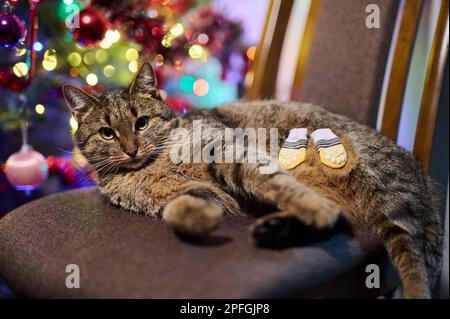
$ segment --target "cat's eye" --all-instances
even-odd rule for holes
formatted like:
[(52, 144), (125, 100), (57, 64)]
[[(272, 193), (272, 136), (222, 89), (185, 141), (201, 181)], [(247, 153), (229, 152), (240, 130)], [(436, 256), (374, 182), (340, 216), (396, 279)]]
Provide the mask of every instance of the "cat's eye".
[(135, 124), (135, 126), (136, 130), (141, 131), (147, 128), (149, 123), (148, 118), (149, 117), (144, 116), (139, 118), (138, 118)]
[(115, 135), (114, 131), (110, 128), (106, 127), (104, 127), (100, 129), (100, 134), (105, 140), (109, 140), (113, 139)]

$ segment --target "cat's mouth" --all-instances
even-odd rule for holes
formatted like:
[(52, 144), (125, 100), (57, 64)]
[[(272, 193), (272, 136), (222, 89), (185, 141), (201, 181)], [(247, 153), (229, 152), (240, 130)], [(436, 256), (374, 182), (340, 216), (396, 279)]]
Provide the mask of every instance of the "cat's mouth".
[(126, 159), (122, 161), (121, 166), (123, 168), (129, 170), (136, 170), (142, 168), (142, 167), (147, 165), (152, 162), (156, 159), (160, 152), (156, 151), (153, 151), (148, 154), (144, 155), (142, 155), (131, 158)]
[(148, 158), (144, 156), (138, 156), (140, 157), (129, 158), (123, 161), (122, 160), (121, 166), (126, 169), (138, 169), (145, 165), (148, 161)]

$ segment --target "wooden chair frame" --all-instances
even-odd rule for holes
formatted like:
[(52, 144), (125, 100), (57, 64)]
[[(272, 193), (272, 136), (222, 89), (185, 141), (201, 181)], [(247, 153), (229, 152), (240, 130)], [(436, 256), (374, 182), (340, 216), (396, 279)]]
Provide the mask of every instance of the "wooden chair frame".
[[(409, 67), (423, 4), (423, 0), (402, 0), (397, 18), (397, 31), (392, 40), (393, 53), (390, 66), (387, 70), (388, 78), (386, 85), (386, 93), (384, 101), (381, 127), (380, 132), (394, 140), (397, 139), (398, 131)], [(433, 135), (435, 128), (436, 117), (448, 53), (448, 0), (442, 0), (427, 70), (417, 129), (422, 134), (416, 134), (413, 154), (422, 164), (425, 171), (428, 172)], [(260, 44), (256, 53), (255, 62), (251, 71), (251, 82), (247, 89), (246, 96), (248, 100), (274, 97), (280, 56), (293, 4), (293, 0), (270, 0), (268, 11)], [(311, 3), (299, 52), (291, 94), (291, 99), (298, 100), (311, 45), (314, 34), (314, 27), (318, 10), (320, 10), (320, 0), (311, 0)]]

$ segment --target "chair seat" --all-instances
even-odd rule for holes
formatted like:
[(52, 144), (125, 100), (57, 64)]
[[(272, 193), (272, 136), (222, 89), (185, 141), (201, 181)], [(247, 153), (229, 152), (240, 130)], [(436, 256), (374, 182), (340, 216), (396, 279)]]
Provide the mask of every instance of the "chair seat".
[[(0, 220), (0, 273), (7, 284), (17, 296), (37, 298), (256, 298), (302, 296), (327, 296), (334, 289), (326, 285), (357, 269), (359, 278), (355, 283), (363, 294), (368, 292), (364, 279), (364, 265), (372, 258), (383, 255), (378, 243), (361, 231), (356, 237), (340, 233), (327, 241), (308, 246), (275, 250), (256, 248), (247, 229), (254, 219), (247, 217), (226, 217), (222, 228), (203, 241), (195, 244), (181, 240), (159, 219), (123, 211), (108, 204), (93, 187), (53, 195), (31, 202), (13, 211)], [(80, 269), (80, 289), (68, 289), (65, 285), (67, 275), (65, 271), (68, 264), (77, 264)], [(338, 289), (340, 296), (344, 296), (350, 282), (347, 277)]]

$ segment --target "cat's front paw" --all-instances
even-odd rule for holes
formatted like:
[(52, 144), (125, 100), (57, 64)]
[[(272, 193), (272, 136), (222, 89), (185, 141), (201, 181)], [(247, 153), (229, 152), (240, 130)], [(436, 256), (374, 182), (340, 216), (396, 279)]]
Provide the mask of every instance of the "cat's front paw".
[(188, 195), (181, 195), (170, 201), (165, 207), (163, 211), (163, 219), (179, 234), (191, 236), (202, 236), (218, 228), (223, 218), (223, 211), (222, 207), (212, 201)]

